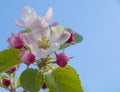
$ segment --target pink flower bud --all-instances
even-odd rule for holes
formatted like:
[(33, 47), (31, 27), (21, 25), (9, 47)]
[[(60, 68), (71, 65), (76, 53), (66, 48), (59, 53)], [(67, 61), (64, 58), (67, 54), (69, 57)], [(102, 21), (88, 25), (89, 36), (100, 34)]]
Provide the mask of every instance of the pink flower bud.
[(6, 78), (2, 80), (2, 84), (7, 87), (10, 85), (10, 80)]
[(75, 32), (74, 32), (71, 30), (67, 31), (70, 33), (70, 38), (65, 42), (68, 43), (72, 43), (74, 40), (75, 36)]
[(30, 51), (26, 50), (25, 50), (21, 52), (19, 56), (20, 60), (27, 65), (29, 65), (35, 62), (35, 57)]
[(20, 34), (21, 36), (22, 32), (17, 32), (19, 33), (12, 34), (12, 36), (7, 39), (7, 40), (9, 44), (12, 48), (19, 49), (24, 47), (24, 43), (23, 42), (20, 38)]
[(10, 74), (14, 73), (17, 69), (17, 66), (15, 66), (13, 67), (7, 71), (6, 72), (6, 73)]
[(68, 62), (70, 58), (66, 55), (67, 54), (63, 52), (61, 53), (56, 55), (57, 60), (56, 61), (57, 64), (62, 67), (65, 67)]
[(42, 85), (42, 89), (46, 89), (47, 87), (47, 86), (44, 82)]

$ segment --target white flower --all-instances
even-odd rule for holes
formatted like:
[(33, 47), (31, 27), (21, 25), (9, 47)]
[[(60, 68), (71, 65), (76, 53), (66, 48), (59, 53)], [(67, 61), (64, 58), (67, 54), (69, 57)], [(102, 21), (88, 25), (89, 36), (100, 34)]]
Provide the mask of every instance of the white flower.
[[(39, 16), (37, 14), (33, 8), (26, 6), (23, 8), (22, 15), (22, 17), (24, 22), (21, 22), (17, 20), (15, 20), (15, 24), (16, 22), (17, 26), (22, 27), (30, 28), (35, 30), (36, 28), (36, 30), (40, 28), (41, 27), (40, 24), (43, 25), (44, 25), (44, 27), (48, 26), (48, 22), (51, 20), (53, 13), (53, 11), (51, 7), (49, 8), (45, 16), (42, 18)], [(40, 21), (42, 22), (39, 22)]]
[(49, 8), (45, 16), (46, 17), (40, 18), (42, 17), (37, 16), (36, 12), (32, 9), (34, 8), (26, 7), (23, 9), (23, 13), (22, 15), (24, 22), (23, 24), (24, 26), (32, 29), (32, 32), (28, 33), (25, 33), (21, 35), (21, 38), (26, 45), (30, 47), (32, 53), (37, 57), (44, 58), (53, 53), (59, 49), (61, 44), (65, 43), (69, 38), (70, 37), (70, 33), (64, 30), (60, 32), (57, 31), (57, 30), (53, 32), (51, 32), (49, 27), (48, 23), (52, 17), (53, 13), (52, 8)]
[[(69, 32), (65, 31), (61, 32), (56, 32), (51, 34), (49, 31), (46, 35), (44, 32), (44, 30), (42, 31), (37, 32), (37, 33), (33, 31), (30, 33), (25, 33), (21, 35), (21, 39), (23, 40), (26, 45), (30, 47), (32, 53), (36, 56), (42, 58), (44, 58), (58, 50), (60, 47), (60, 45), (66, 42), (70, 36)], [(43, 34), (45, 35), (40, 35)]]

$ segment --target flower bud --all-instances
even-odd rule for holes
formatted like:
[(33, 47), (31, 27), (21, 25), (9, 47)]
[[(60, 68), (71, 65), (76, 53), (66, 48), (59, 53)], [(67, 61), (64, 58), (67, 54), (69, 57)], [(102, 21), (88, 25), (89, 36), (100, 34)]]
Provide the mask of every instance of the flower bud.
[(13, 67), (7, 71), (6, 72), (6, 73), (10, 74), (14, 73), (17, 69), (17, 66), (15, 66)]
[(8, 43), (9, 43), (10, 47), (17, 49), (23, 48), (24, 47), (24, 43), (23, 42), (20, 38), (20, 35), (23, 33), (21, 32), (17, 32), (19, 33), (12, 34), (12, 36), (7, 39)]
[(67, 43), (72, 43), (74, 41), (75, 37), (75, 32), (74, 32), (71, 30), (67, 31), (70, 33), (70, 37), (69, 38), (66, 42)]
[(65, 67), (68, 62), (70, 58), (66, 55), (67, 54), (63, 52), (61, 53), (56, 55), (57, 60), (56, 61), (57, 64), (61, 67)]
[(2, 80), (2, 84), (7, 87), (10, 85), (10, 80), (6, 78), (5, 78)]
[(46, 89), (47, 87), (47, 86), (44, 82), (42, 85), (42, 89)]
[(30, 51), (26, 50), (25, 50), (21, 52), (19, 56), (20, 60), (27, 65), (29, 65), (35, 62), (35, 57)]

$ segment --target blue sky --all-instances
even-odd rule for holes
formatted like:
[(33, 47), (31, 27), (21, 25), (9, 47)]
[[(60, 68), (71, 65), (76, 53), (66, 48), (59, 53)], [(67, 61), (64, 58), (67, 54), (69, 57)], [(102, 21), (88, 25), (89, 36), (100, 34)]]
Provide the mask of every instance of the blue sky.
[[(71, 28), (80, 34), (83, 35), (84, 39), (82, 43), (78, 44), (75, 46), (71, 46), (70, 48), (66, 49), (66, 52), (71, 56), (76, 57), (70, 61), (69, 64), (70, 65), (75, 68), (80, 75), (81, 81), (85, 92), (120, 92), (120, 85), (119, 87), (120, 81), (120, 0), (18, 0), (2, 0), (0, 4), (0, 35), (1, 33), (0, 40), (0, 50), (2, 50), (8, 47), (6, 40), (11, 34), (11, 33), (16, 32), (20, 30), (14, 23), (14, 20), (17, 19), (22, 20), (21, 17), (21, 13), (23, 6), (27, 5), (32, 7), (37, 11), (40, 16), (43, 16), (47, 10), (50, 6), (53, 7), (54, 11), (54, 16), (52, 21), (59, 20), (61, 20), (60, 25), (63, 25)], [(3, 92), (3, 89), (0, 89), (1, 92)]]

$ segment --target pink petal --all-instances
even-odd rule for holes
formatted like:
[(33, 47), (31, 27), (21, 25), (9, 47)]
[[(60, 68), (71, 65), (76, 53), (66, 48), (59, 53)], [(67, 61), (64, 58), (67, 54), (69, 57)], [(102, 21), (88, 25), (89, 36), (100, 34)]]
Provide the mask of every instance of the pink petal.
[(53, 9), (50, 7), (47, 12), (44, 18), (45, 18), (45, 19), (48, 23), (51, 19), (53, 15)]
[(15, 20), (15, 24), (19, 27), (24, 28), (26, 27), (25, 24), (17, 20)]
[(59, 21), (55, 21), (57, 22), (53, 22), (53, 23), (49, 25), (49, 27), (53, 27), (58, 25)]
[(7, 40), (9, 44), (12, 48), (19, 49), (24, 47), (24, 43), (23, 42), (20, 38), (20, 35), (22, 35), (22, 32), (18, 32), (14, 34), (11, 35), (13, 36), (10, 36)]
[(23, 50), (20, 54), (19, 57), (21, 61), (28, 65), (30, 65), (30, 64), (35, 62), (35, 57), (31, 52), (27, 50)]

